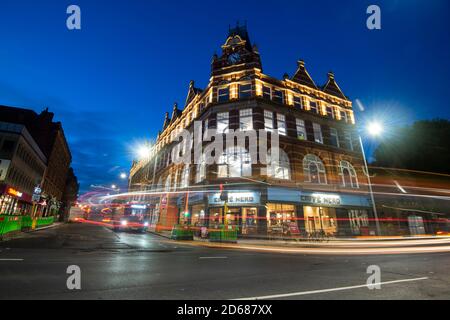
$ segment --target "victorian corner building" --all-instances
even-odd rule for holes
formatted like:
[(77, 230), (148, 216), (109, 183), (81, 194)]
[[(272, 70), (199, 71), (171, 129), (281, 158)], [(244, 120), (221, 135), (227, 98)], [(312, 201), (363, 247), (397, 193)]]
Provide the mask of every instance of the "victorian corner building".
[(61, 122), (53, 122), (54, 114), (46, 109), (38, 114), (32, 110), (7, 106), (0, 106), (0, 215), (13, 216), (30, 216), (35, 218), (52, 216), (61, 220), (67, 219), (70, 207), (76, 200), (78, 189), (78, 184), (76, 176), (70, 166), (72, 157)]
[[(220, 54), (212, 57), (210, 81), (206, 88), (200, 90), (191, 80), (185, 104), (181, 111), (175, 103), (171, 114), (166, 113), (163, 126), (153, 147), (150, 158), (134, 162), (130, 171), (129, 190), (140, 193), (134, 196), (134, 200), (144, 204), (151, 216), (151, 225), (156, 231), (167, 230), (178, 224), (201, 227), (238, 226), (240, 237), (281, 235), (286, 231), (311, 233), (323, 230), (327, 234), (336, 236), (374, 234), (375, 230), (366, 178), (363, 169), (364, 164), (352, 109), (352, 103), (343, 93), (331, 71), (324, 86), (317, 85), (308, 73), (304, 61), (300, 61), (293, 76), (284, 75), (283, 79), (277, 79), (263, 73), (261, 58), (257, 47), (252, 45), (246, 28), (239, 26), (230, 30)], [(223, 159), (234, 159), (209, 165), (203, 162), (196, 164), (175, 164), (171, 156), (172, 150), (180, 141), (174, 138), (181, 129), (193, 131), (194, 121), (201, 121), (203, 129), (215, 129), (226, 133), (227, 128), (237, 130), (266, 130), (270, 136), (275, 131), (279, 133), (280, 161), (271, 161), (268, 165), (252, 164), (248, 150), (248, 141), (245, 151), (233, 147), (223, 151)]]

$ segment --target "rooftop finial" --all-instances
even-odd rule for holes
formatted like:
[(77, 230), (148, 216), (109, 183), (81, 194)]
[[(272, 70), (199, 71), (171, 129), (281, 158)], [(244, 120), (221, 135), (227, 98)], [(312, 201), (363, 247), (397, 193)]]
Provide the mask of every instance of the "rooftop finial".
[(328, 77), (330, 80), (334, 80), (334, 73), (331, 71), (328, 72)]
[(299, 59), (301, 60), (298, 60), (297, 65), (298, 63), (298, 67), (302, 67), (302, 69), (305, 65), (305, 63), (303, 59)]

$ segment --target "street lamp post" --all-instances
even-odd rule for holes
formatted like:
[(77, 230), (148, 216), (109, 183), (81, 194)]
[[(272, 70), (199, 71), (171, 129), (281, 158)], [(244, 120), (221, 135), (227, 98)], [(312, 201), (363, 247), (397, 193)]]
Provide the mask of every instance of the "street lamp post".
[[(381, 235), (381, 231), (377, 212), (374, 196), (368, 166), (361, 135), (359, 133), (359, 140), (362, 153), (368, 184), (369, 190), (369, 192), (371, 199), (374, 215), (377, 233), (377, 235)], [(381, 133), (382, 129), (381, 125), (378, 123), (374, 122), (370, 124), (369, 125), (367, 129), (370, 134), (374, 136), (378, 135)]]

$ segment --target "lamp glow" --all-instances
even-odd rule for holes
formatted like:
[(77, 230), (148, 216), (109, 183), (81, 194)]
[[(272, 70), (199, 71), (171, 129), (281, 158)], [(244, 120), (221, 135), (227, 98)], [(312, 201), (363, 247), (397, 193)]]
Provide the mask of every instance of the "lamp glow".
[(382, 126), (377, 122), (373, 122), (368, 125), (367, 130), (371, 136), (377, 136), (381, 134), (383, 130)]

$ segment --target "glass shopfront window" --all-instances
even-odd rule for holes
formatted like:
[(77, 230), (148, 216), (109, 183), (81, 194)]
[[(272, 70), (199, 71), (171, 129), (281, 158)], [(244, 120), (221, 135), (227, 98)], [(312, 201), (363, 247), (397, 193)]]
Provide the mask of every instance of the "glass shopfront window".
[(250, 234), (256, 234), (257, 232), (257, 209), (258, 208), (254, 207), (249, 208), (245, 207), (243, 208), (242, 209), (242, 233), (243, 235)]
[(219, 207), (221, 208), (210, 208), (209, 211), (209, 224), (210, 228), (220, 228), (218, 227), (222, 224), (223, 208)]
[(203, 205), (193, 205), (191, 210), (192, 212), (191, 225), (196, 226), (206, 226), (206, 225), (205, 206)]
[(295, 206), (288, 204), (277, 204), (267, 203), (267, 214), (268, 228), (268, 232), (272, 234), (282, 234), (288, 232), (290, 223), (296, 222), (295, 220), (296, 216), (295, 211)]
[(306, 231), (310, 234), (317, 232), (323, 231), (328, 235), (334, 235), (337, 231), (337, 227), (336, 212), (334, 208), (321, 207), (303, 206)]

